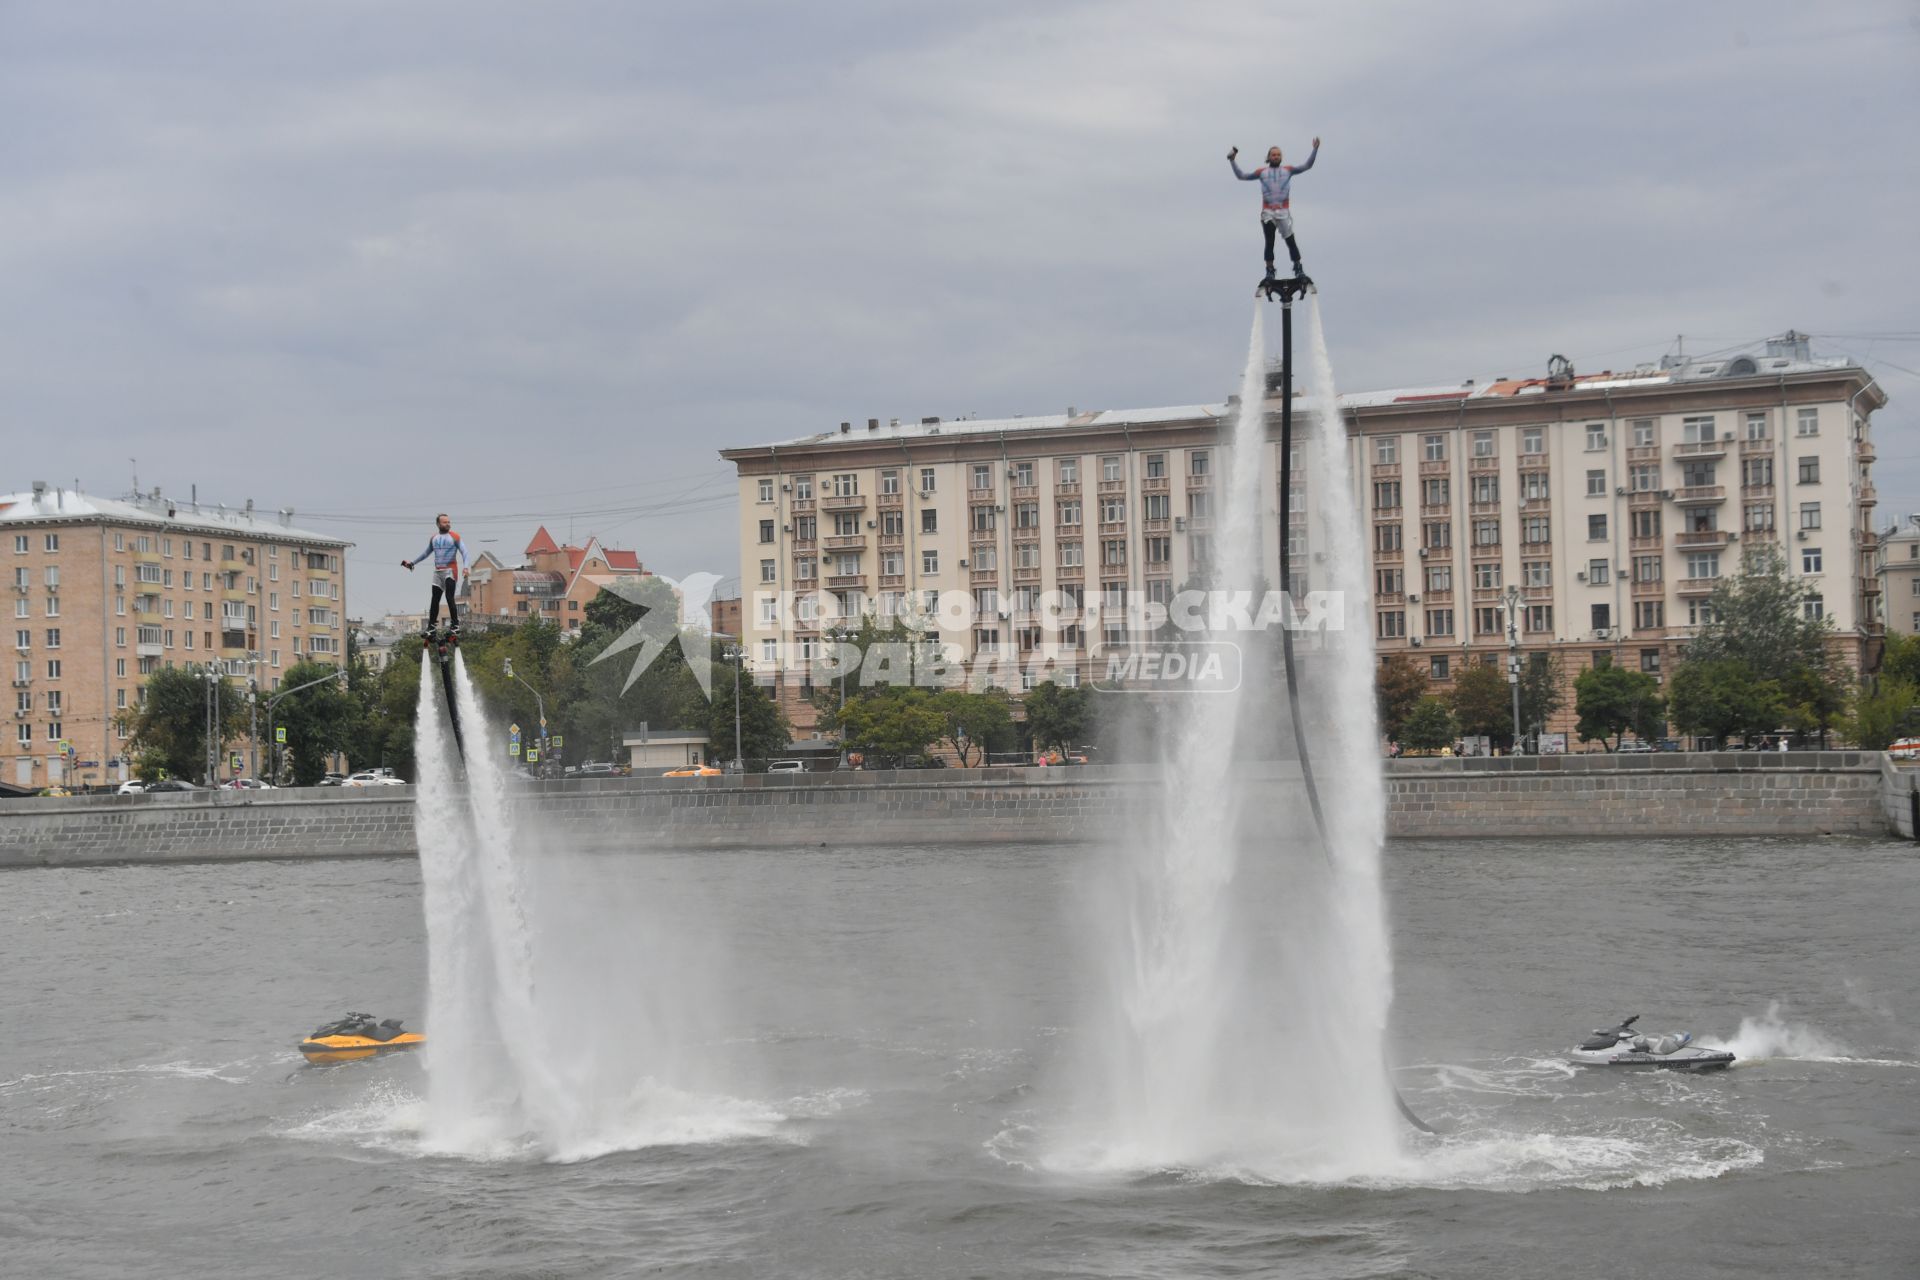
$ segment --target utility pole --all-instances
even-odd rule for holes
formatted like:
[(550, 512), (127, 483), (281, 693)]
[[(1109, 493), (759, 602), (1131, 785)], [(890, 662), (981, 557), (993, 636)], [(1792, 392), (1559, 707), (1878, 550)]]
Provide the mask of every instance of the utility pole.
[(543, 697), (535, 687), (514, 672), (511, 656), (504, 658), (504, 671), (507, 676), (527, 688), (535, 696), (540, 728), (538, 738), (541, 753), (540, 774), (545, 775), (548, 765), (547, 738), (547, 720), (545, 715)]
[(1510, 584), (1505, 595), (1509, 655), (1508, 668), (1508, 680), (1511, 688), (1513, 729), (1512, 750), (1513, 754), (1521, 754), (1520, 690), (1519, 686), (1521, 665), (1518, 650), (1518, 610), (1521, 592), (1518, 587)]

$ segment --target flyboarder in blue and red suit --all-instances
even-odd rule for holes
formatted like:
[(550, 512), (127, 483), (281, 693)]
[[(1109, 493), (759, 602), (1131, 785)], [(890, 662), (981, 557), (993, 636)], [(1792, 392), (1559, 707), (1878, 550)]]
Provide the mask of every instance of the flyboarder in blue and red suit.
[(1249, 173), (1240, 171), (1237, 162), (1237, 146), (1229, 150), (1228, 157), (1235, 176), (1241, 180), (1260, 182), (1262, 194), (1261, 221), (1264, 233), (1266, 276), (1268, 280), (1274, 279), (1274, 243), (1276, 232), (1284, 239), (1291, 257), (1295, 279), (1303, 285), (1312, 287), (1304, 271), (1290, 210), (1290, 184), (1294, 175), (1310, 169), (1316, 160), (1321, 139), (1314, 137), (1312, 151), (1304, 164), (1293, 166), (1282, 164), (1282, 150), (1277, 146), (1271, 147), (1267, 155), (1267, 163)]
[(450, 529), (450, 516), (441, 512), (436, 518), (436, 529), (424, 551), (413, 559), (400, 562), (409, 570), (430, 556), (433, 563), (433, 581), (431, 602), (425, 633), (430, 638), (434, 632), (443, 595), (446, 601), (450, 623), (449, 637), (458, 637), (459, 629), (456, 595), (461, 568), (467, 565), (467, 555), (459, 535)]

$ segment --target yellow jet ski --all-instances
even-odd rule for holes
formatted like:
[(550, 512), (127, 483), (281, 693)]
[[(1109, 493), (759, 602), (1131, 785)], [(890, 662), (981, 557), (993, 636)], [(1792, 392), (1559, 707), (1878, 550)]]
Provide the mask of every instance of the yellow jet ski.
[(341, 1020), (321, 1026), (298, 1044), (299, 1050), (310, 1063), (336, 1063), (418, 1048), (426, 1038), (418, 1033), (404, 1031), (399, 1019), (375, 1020), (370, 1014), (350, 1012)]

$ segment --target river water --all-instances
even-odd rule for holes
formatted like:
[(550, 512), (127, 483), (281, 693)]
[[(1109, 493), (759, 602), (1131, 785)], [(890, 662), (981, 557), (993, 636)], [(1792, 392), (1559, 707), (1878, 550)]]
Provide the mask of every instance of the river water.
[[(699, 1082), (635, 1079), (627, 1113), (602, 1117), (603, 1141), (560, 1160), (506, 1151), (484, 1159), (428, 1154), (420, 1057), (308, 1068), (292, 1049), (300, 1034), (350, 1008), (420, 1021), (427, 996), (419, 868), (400, 859), (19, 871), (0, 878), (6, 983), (0, 989), (0, 1271), (41, 1277), (368, 1275), (527, 1277), (1397, 1276), (1920, 1275), (1920, 993), (1914, 985), (1920, 857), (1909, 844), (1840, 840), (1394, 843), (1384, 865), (1396, 966), (1392, 1047), (1401, 1093), (1444, 1134), (1409, 1138), (1397, 1169), (1330, 1185), (1291, 1178), (1284, 1162), (1231, 1168), (1092, 1172), (1063, 1144), (1086, 965), (1075, 917), (1102, 853), (1079, 847), (805, 849), (553, 859), (544, 892), (594, 904), (602, 935), (633, 934), (579, 990), (538, 992), (589, 1018), (662, 1015), (662, 992), (697, 993)], [(1589, 1029), (1640, 1012), (1646, 1029), (1685, 1027), (1743, 1053), (1735, 1070), (1701, 1078), (1573, 1073), (1554, 1056)]]

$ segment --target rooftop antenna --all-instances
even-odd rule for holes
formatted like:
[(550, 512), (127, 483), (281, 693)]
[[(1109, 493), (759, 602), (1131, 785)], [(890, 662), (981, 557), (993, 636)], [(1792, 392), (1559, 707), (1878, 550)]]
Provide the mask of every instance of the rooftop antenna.
[(132, 474), (132, 489), (135, 496), (138, 497), (140, 493), (140, 485), (137, 472), (137, 458), (129, 458)]

